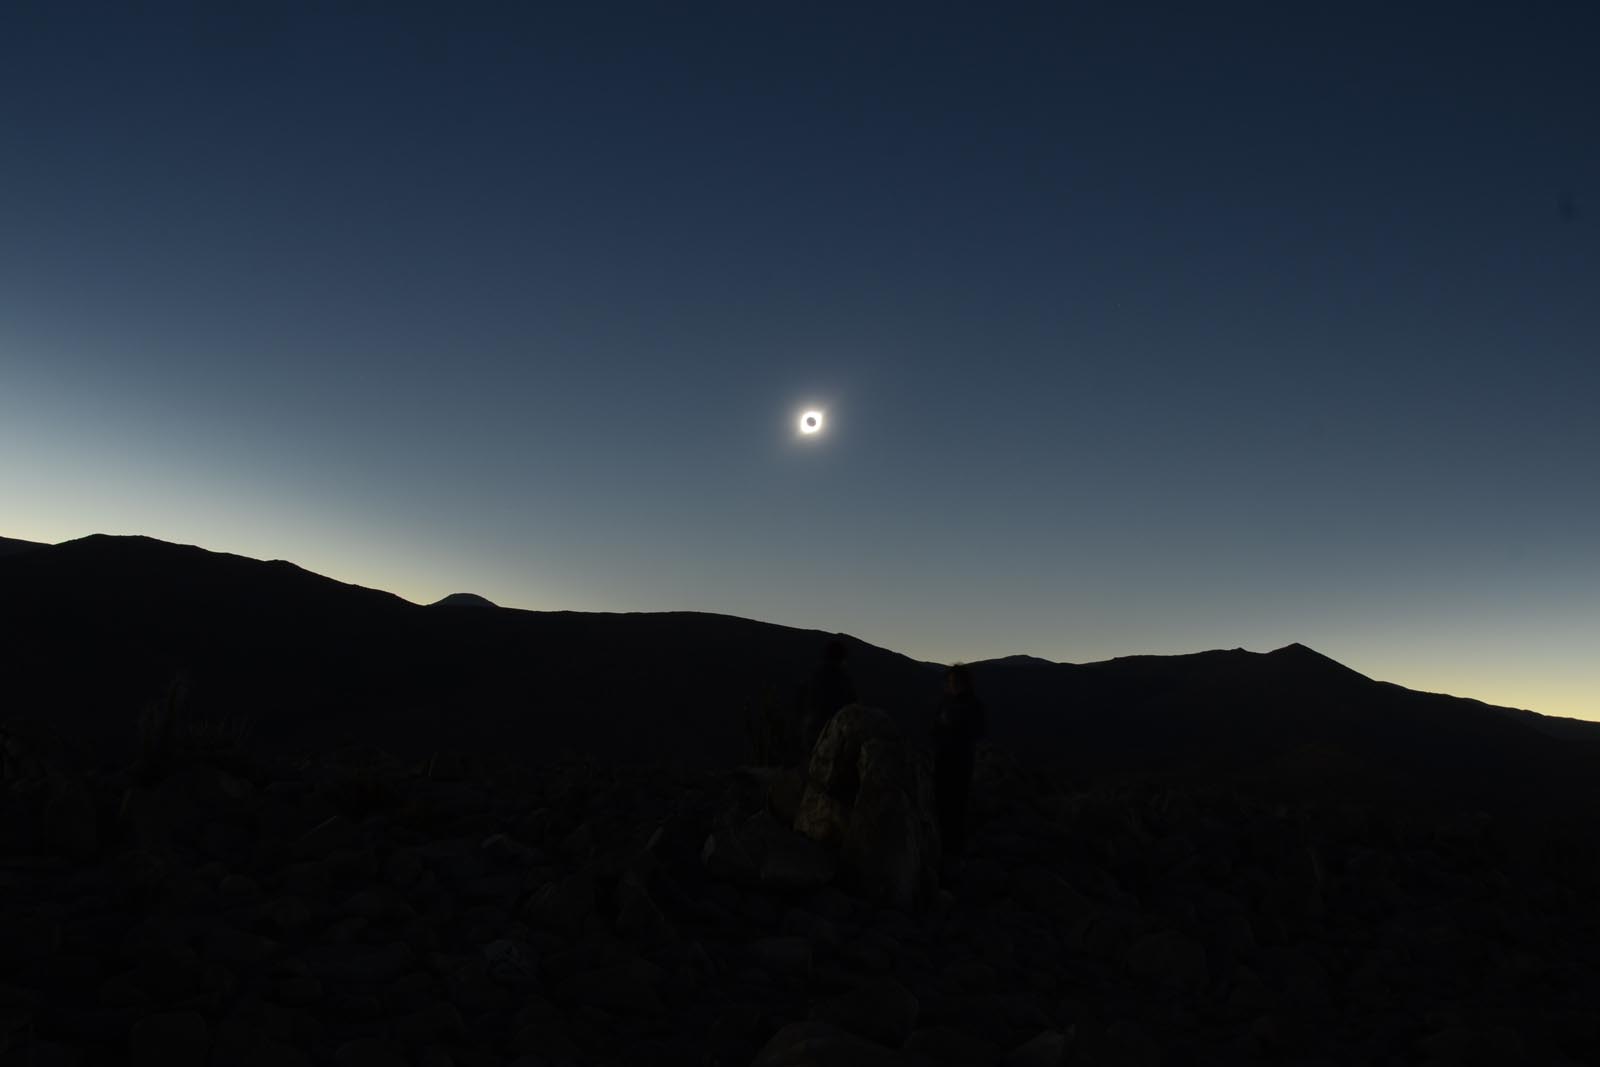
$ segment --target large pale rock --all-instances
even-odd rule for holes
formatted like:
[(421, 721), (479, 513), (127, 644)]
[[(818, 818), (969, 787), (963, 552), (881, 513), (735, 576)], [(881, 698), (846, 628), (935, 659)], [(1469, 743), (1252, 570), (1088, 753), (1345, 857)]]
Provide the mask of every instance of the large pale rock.
[(908, 911), (927, 903), (936, 893), (940, 851), (930, 772), (926, 757), (909, 746), (885, 711), (857, 704), (844, 707), (826, 724), (813, 751), (794, 828), (814, 841), (838, 849), (841, 871), (852, 886), (870, 900)]

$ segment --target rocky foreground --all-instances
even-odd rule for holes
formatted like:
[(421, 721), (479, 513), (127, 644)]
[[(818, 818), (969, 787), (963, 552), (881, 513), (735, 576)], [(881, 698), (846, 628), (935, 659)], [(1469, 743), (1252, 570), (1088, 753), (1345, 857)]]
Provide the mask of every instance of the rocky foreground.
[(755, 768), (710, 774), (444, 753), (415, 765), (353, 749), (287, 759), (187, 758), (157, 772), (107, 769), (72, 777), (9, 751), (0, 820), (0, 1063), (388, 1067), (592, 1064), (1307, 1064), (1597, 1063), (1595, 860), (1581, 835), (1464, 812), (1442, 817), (1347, 802), (1291, 802), (1217, 783), (1083, 783), (1020, 770), (997, 750), (982, 754), (971, 852), (927, 901), (902, 912), (842, 888), (834, 855), (789, 828), (782, 776)]

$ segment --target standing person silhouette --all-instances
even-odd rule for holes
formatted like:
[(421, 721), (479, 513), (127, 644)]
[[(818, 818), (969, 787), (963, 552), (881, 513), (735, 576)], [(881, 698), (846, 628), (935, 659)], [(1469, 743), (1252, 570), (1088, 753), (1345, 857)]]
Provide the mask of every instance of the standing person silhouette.
[(957, 859), (965, 849), (966, 816), (974, 769), (976, 744), (986, 731), (988, 711), (975, 694), (970, 670), (965, 664), (955, 664), (947, 671), (945, 689), (933, 726), (935, 757), (935, 797), (944, 855)]
[(805, 714), (802, 719), (802, 766), (808, 766), (811, 752), (826, 724), (839, 709), (856, 701), (856, 692), (852, 681), (845, 667), (847, 648), (843, 641), (836, 638), (830, 640), (825, 647), (822, 663), (812, 675), (807, 689)]

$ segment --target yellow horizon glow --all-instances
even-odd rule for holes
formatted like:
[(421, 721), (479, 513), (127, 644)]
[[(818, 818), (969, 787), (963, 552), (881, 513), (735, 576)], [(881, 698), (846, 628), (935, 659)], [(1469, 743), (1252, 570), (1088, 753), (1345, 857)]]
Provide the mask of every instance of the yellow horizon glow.
[[(653, 605), (617, 600), (576, 606), (571, 589), (537, 589), (513, 578), (501, 585), (468, 567), (453, 577), (428, 577), (418, 565), (430, 554), (421, 544), (373, 554), (370, 546), (357, 558), (329, 548), (325, 529), (309, 527), (273, 539), (219, 522), (215, 534), (158, 521), (137, 532), (166, 541), (260, 559), (284, 558), (307, 570), (341, 582), (387, 592), (416, 604), (426, 605), (454, 592), (475, 592), (504, 607), (530, 610), (611, 612), (697, 610), (736, 615), (774, 624), (851, 632), (880, 647), (929, 662), (976, 661), (1029, 650), (969, 648), (958, 654), (937, 641), (919, 640), (915, 632), (882, 633), (882, 625), (854, 628), (847, 619), (759, 618), (745, 604)], [(1600, 722), (1595, 690), (1576, 663), (1564, 661), (1485, 663), (1480, 649), (1463, 646), (1458, 652), (1431, 646), (1420, 653), (1421, 663), (1402, 664), (1392, 655), (1375, 655), (1337, 639), (1318, 641), (1314, 635), (1302, 642), (1367, 677), (1422, 692), (1440, 694), (1557, 717)], [(7, 525), (0, 536), (50, 545), (73, 540), (95, 532), (126, 536), (135, 530), (91, 522), (85, 527), (65, 522)], [(1146, 651), (1134, 648), (1115, 649), (1082, 649), (1068, 659), (1045, 652), (1045, 658), (1082, 663)], [(1187, 652), (1234, 646), (1233, 640), (1192, 646)], [(1180, 649), (1149, 654), (1184, 655)], [(1291, 633), (1279, 645), (1295, 640)]]

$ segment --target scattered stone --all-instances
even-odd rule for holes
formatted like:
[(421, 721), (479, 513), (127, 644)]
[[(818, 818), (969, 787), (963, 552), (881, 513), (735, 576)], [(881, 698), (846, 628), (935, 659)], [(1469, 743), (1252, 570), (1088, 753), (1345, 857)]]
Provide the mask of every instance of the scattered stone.
[(583, 1054), (576, 1044), (571, 1040), (560, 1023), (552, 1020), (540, 1020), (527, 1023), (518, 1029), (511, 1041), (511, 1051), (535, 1056), (539, 1064), (575, 1064), (581, 1061)]
[(453, 1067), (603, 1062), (1116, 1064), (1304, 1062), (1577, 1063), (1600, 1039), (1587, 1003), (1594, 930), (1580, 919), (1597, 869), (1578, 834), (1546, 823), (1491, 828), (1477, 815), (1274, 801), (1207, 783), (1061, 783), (986, 756), (974, 792), (975, 830), (964, 862), (933, 909), (907, 908), (907, 854), (846, 848), (866, 809), (908, 822), (915, 808), (867, 804), (865, 782), (895, 783), (910, 798), (920, 770), (895, 733), (862, 727), (854, 792), (829, 845), (784, 826), (783, 772), (684, 773), (572, 767), (444, 784), (411, 771), (391, 812), (357, 820), (320, 785), (334, 772), (278, 769), (260, 792), (241, 777), (184, 768), (130, 790), (127, 778), (84, 777), (95, 810), (106, 816), (127, 798), (122, 824), (97, 826), (103, 864), (35, 853), (50, 787), (0, 796), (0, 994), (0, 1064), (197, 1063), (271, 1067), (368, 1062)]
[(803, 937), (782, 937), (762, 938), (751, 945), (752, 954), (758, 965), (773, 973), (795, 978), (804, 979), (809, 977), (813, 961), (810, 941)]
[(59, 923), (45, 916), (4, 911), (0, 913), (0, 966), (13, 966), (31, 963), (55, 955), (61, 948), (61, 932)]
[(998, 1060), (1000, 1053), (999, 1047), (973, 1033), (947, 1025), (942, 1025), (915, 1030), (903, 1045), (906, 1052), (919, 1055), (932, 1062), (957, 1065), (992, 1064)]
[(464, 1029), (462, 1017), (454, 1006), (445, 1002), (437, 1002), (432, 1005), (395, 1020), (392, 1025), (394, 1036), (409, 1046), (416, 1046), (460, 1037)]
[(436, 782), (460, 782), (467, 779), (470, 774), (466, 757), (458, 752), (442, 751), (434, 755), (428, 763), (427, 775), (430, 780)]
[(851, 1034), (829, 1023), (816, 1020), (789, 1024), (778, 1031), (757, 1054), (751, 1067), (901, 1067), (907, 1060), (900, 1053)]
[(304, 928), (311, 920), (312, 915), (309, 904), (302, 898), (295, 896), (284, 896), (276, 899), (268, 906), (267, 917), (279, 929), (287, 933), (294, 933)]
[(149, 1014), (134, 1025), (129, 1038), (130, 1061), (137, 1067), (204, 1067), (210, 1050), (210, 1029), (205, 1017), (195, 1010)]
[(409, 1061), (402, 1046), (396, 1042), (379, 1037), (365, 1037), (347, 1041), (338, 1047), (334, 1056), (335, 1067), (410, 1067)]
[(488, 977), (503, 984), (515, 986), (526, 986), (535, 981), (537, 975), (534, 958), (529, 951), (517, 942), (507, 939), (498, 939), (483, 946), (483, 955)]
[(414, 959), (410, 950), (402, 941), (379, 945), (345, 944), (322, 944), (309, 946), (303, 950), (303, 956), (311, 973), (325, 983), (344, 985), (378, 985), (390, 982), (411, 968)]
[(947, 965), (940, 974), (944, 981), (953, 991), (964, 993), (985, 993), (993, 990), (997, 983), (997, 975), (994, 967), (981, 961), (969, 959), (955, 960)]
[(1325, 1004), (1329, 1001), (1328, 974), (1322, 963), (1310, 953), (1295, 947), (1277, 947), (1264, 950), (1259, 954), (1260, 964), (1264, 970), (1292, 1000), (1309, 1005)]
[(633, 875), (625, 875), (619, 884), (617, 892), (618, 912), (616, 927), (618, 934), (645, 945), (663, 944), (675, 940), (676, 934), (671, 924), (656, 905), (645, 886)]
[(1003, 1061), (1003, 1067), (1060, 1067), (1064, 1060), (1067, 1043), (1066, 1035), (1058, 1031), (1045, 1030), (1009, 1053)]
[(223, 877), (219, 885), (219, 891), (223, 896), (239, 898), (254, 896), (259, 892), (259, 886), (253, 878), (242, 874), (230, 874)]
[(423, 871), (423, 861), (413, 848), (396, 849), (385, 861), (383, 870), (385, 878), (393, 884), (402, 888), (409, 887)]
[(63, 781), (48, 802), (44, 811), (44, 837), (58, 853), (75, 862), (85, 862), (93, 858), (98, 850), (100, 836), (94, 802), (87, 786), (81, 778), (71, 777)]
[(1193, 989), (1204, 985), (1210, 976), (1204, 947), (1193, 939), (1178, 931), (1166, 930), (1147, 935), (1135, 942), (1129, 952), (1127, 962), (1130, 971), (1137, 976), (1162, 984)]
[(898, 1047), (905, 1043), (915, 1027), (919, 1004), (917, 997), (899, 981), (888, 976), (869, 980), (850, 992), (831, 999), (818, 1006), (816, 1017), (849, 1032), (887, 1046)]
[(203, 957), (210, 961), (231, 965), (254, 965), (269, 959), (281, 951), (281, 945), (265, 937), (226, 927), (218, 927), (205, 936)]
[(564, 986), (564, 992), (578, 1004), (595, 1006), (614, 1014), (629, 1016), (657, 1017), (666, 1011), (655, 987), (662, 977), (657, 969), (639, 960), (580, 972), (568, 978)]
[(301, 858), (310, 860), (321, 859), (341, 850), (348, 848), (358, 840), (358, 830), (350, 820), (341, 815), (335, 815), (320, 823), (300, 837), (294, 845), (294, 853)]
[(741, 884), (777, 892), (805, 892), (823, 887), (834, 877), (836, 862), (829, 851), (780, 824), (767, 811), (759, 811), (741, 823), (709, 835), (702, 851), (702, 860), (709, 873)]
[(585, 874), (578, 874), (547, 883), (534, 892), (521, 910), (521, 917), (533, 927), (574, 935), (579, 934), (596, 922), (596, 904), (593, 880)]
[(244, 1055), (243, 1064), (247, 1067), (312, 1067), (312, 1060), (306, 1053), (289, 1045), (276, 1041), (266, 1040), (256, 1044)]
[(762, 886), (775, 890), (789, 892), (804, 892), (826, 886), (835, 876), (837, 865), (832, 853), (799, 834), (778, 827), (778, 832), (768, 835), (766, 851), (761, 864), (758, 881)]
[(486, 838), (480, 846), (486, 857), (496, 864), (504, 866), (520, 865), (525, 866), (538, 862), (542, 858), (538, 851), (527, 846), (506, 833), (495, 833)]

